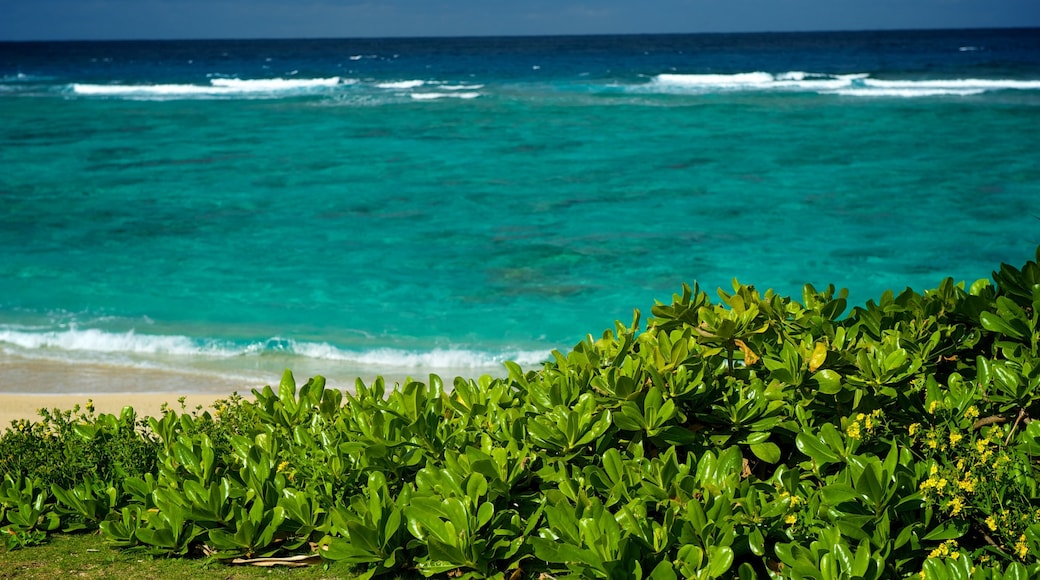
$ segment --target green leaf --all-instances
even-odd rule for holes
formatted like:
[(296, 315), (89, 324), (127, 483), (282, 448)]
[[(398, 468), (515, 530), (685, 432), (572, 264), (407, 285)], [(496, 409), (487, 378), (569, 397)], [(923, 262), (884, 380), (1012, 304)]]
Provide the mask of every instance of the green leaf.
[(980, 321), (984, 329), (999, 333), (1018, 340), (1023, 340), (1027, 336), (1005, 319), (997, 314), (990, 312), (982, 312), (980, 315)]
[(1029, 572), (1025, 566), (1018, 562), (1011, 562), (1008, 566), (1003, 575), (1004, 580), (1027, 580), (1029, 577)]
[(667, 560), (663, 560), (654, 568), (648, 577), (651, 580), (677, 580), (677, 576), (673, 565)]
[(751, 530), (748, 536), (749, 547), (752, 553), (757, 556), (762, 556), (765, 552), (765, 538), (760, 528), (754, 526)]
[(547, 562), (557, 563), (580, 562), (595, 565), (602, 562), (593, 551), (581, 548), (569, 543), (555, 539), (539, 538), (529, 538), (536, 557)]
[(750, 449), (754, 455), (764, 462), (771, 464), (775, 464), (779, 462), (781, 455), (781, 450), (777, 444), (770, 442), (751, 444)]
[(858, 499), (860, 497), (860, 493), (849, 485), (842, 483), (832, 483), (822, 487), (820, 494), (825, 503), (832, 506), (837, 506), (844, 503)]
[(939, 541), (960, 538), (966, 533), (969, 527), (969, 521), (962, 519), (945, 520), (926, 534), (922, 539), (928, 541)]
[(854, 566), (854, 557), (848, 546), (840, 542), (834, 544), (831, 549), (831, 553), (838, 564), (843, 574), (851, 577)]
[(734, 552), (729, 546), (709, 546), (707, 550), (708, 566), (708, 571), (711, 576), (716, 578), (720, 577), (730, 569), (734, 560)]
[(929, 580), (949, 580), (950, 576), (946, 566), (943, 560), (935, 558), (928, 558), (923, 562), (922, 569), (923, 577)]
[(824, 369), (813, 374), (811, 378), (817, 384), (817, 388), (820, 393), (831, 395), (837, 394), (842, 390), (841, 375), (833, 370), (828, 369)]
[(864, 470), (856, 482), (856, 489), (867, 497), (875, 506), (879, 506), (884, 500), (884, 492), (873, 469), (868, 465)]
[(816, 463), (817, 467), (821, 467), (827, 464), (838, 462), (840, 458), (817, 438), (804, 432), (800, 432), (796, 437), (796, 448)]

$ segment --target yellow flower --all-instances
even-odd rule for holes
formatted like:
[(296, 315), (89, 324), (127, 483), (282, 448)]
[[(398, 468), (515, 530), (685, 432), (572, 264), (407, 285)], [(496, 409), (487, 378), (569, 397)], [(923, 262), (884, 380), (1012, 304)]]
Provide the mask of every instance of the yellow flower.
[(969, 476), (957, 482), (957, 486), (963, 491), (970, 493), (974, 493), (975, 491), (976, 483), (974, 478), (970, 477), (970, 473)]
[(291, 464), (287, 461), (282, 461), (277, 467), (277, 472), (282, 472)]
[(1020, 559), (1024, 559), (1028, 554), (1028, 548), (1025, 543), (1026, 537), (1023, 533), (1019, 538), (1018, 542), (1015, 545), (1015, 553)]
[(797, 516), (794, 514), (788, 514), (785, 518), (785, 523), (789, 525), (794, 525), (797, 521)]
[(963, 502), (960, 497), (954, 497), (949, 503), (948, 501), (947, 508), (949, 509), (952, 516), (958, 516), (964, 508)]
[(933, 463), (930, 468), (929, 471), (929, 476), (933, 476), (937, 474), (938, 472), (938, 467), (937, 465)]
[(925, 434), (925, 438), (924, 443), (931, 449), (937, 449), (940, 437), (940, 433), (935, 430), (930, 428)]
[(994, 517), (991, 515), (986, 518), (985, 522), (990, 531), (997, 531), (997, 523)]
[(964, 415), (966, 419), (973, 420), (979, 418), (979, 413), (977, 408), (973, 404), (965, 411)]
[(860, 439), (861, 437), (860, 425), (858, 421), (854, 421), (847, 427), (847, 434), (849, 438), (854, 439)]
[(878, 422), (881, 417), (881, 409), (876, 409), (862, 419), (866, 428), (868, 432), (873, 433), (874, 429), (878, 426)]
[(950, 446), (956, 446), (963, 437), (963, 435), (958, 432), (952, 432), (949, 434)]
[(948, 483), (948, 481), (944, 478), (937, 478), (934, 474), (926, 480), (922, 482), (919, 486), (920, 491), (927, 493), (928, 492), (934, 490), (940, 495), (944, 495), (944, 490)]
[(918, 423), (913, 423), (908, 427), (908, 431), (910, 436), (914, 436), (916, 433), (920, 428), (920, 424)]
[(952, 557), (955, 559), (960, 555), (954, 550), (959, 546), (955, 540), (947, 540), (941, 544), (929, 554), (928, 558), (939, 558)]
[(930, 414), (934, 414), (936, 410), (940, 405), (941, 404), (938, 400), (934, 400), (929, 404), (928, 409), (928, 413)]
[(999, 470), (1006, 463), (1010, 461), (1009, 457), (1003, 452), (993, 461), (992, 468), (995, 470)]

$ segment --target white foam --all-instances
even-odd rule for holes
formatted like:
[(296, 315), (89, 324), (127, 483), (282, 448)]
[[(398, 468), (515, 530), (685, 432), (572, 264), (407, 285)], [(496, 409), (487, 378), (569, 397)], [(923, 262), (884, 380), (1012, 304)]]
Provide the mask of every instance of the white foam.
[(229, 355), (231, 351), (214, 343), (200, 344), (189, 337), (139, 334), (133, 331), (122, 333), (108, 332), (96, 329), (82, 329), (72, 328), (67, 330), (35, 332), (13, 329), (0, 329), (0, 343), (6, 343), (28, 350), (48, 349), (77, 352), (140, 354), (205, 355)]
[(496, 354), (467, 349), (436, 349), (429, 351), (413, 351), (389, 348), (356, 351), (340, 349), (326, 343), (296, 343), (294, 349), (296, 354), (309, 358), (324, 360), (350, 362), (365, 366), (403, 368), (424, 368), (437, 369), (448, 368), (467, 369), (500, 367), (505, 360), (512, 360), (522, 365), (537, 364), (549, 358), (549, 352), (537, 351), (518, 351)]
[(849, 86), (852, 82), (869, 76), (865, 74), (833, 75), (800, 71), (790, 71), (774, 75), (766, 72), (755, 72), (731, 74), (664, 74), (654, 77), (650, 84), (651, 88), (665, 92), (687, 92), (702, 93), (724, 91), (803, 90), (820, 91), (833, 90)]
[(422, 93), (410, 93), (411, 98), (418, 100), (433, 100), (445, 98), (472, 99), (481, 96), (481, 93), (477, 92), (450, 92), (446, 93), (436, 92), (426, 92)]
[(864, 86), (891, 89), (952, 90), (1040, 90), (1040, 80), (983, 79), (914, 80), (893, 80), (865, 79), (863, 82)]
[(299, 79), (284, 79), (280, 78), (268, 79), (248, 79), (218, 78), (210, 81), (213, 86), (247, 92), (260, 91), (264, 92), (314, 88), (321, 87), (333, 87), (341, 83), (340, 77), (329, 77), (327, 78)]
[(700, 94), (724, 91), (774, 91), (811, 92), (852, 96), (867, 96), (910, 97), (943, 95), (958, 96), (970, 96), (990, 91), (1009, 90), (1040, 90), (1040, 80), (986, 79), (929, 79), (887, 80), (870, 78), (869, 74), (863, 73), (836, 75), (798, 71), (781, 73), (754, 72), (731, 74), (663, 74), (655, 76), (647, 86), (650, 90), (668, 93), (687, 93)]
[(203, 358), (208, 360), (263, 356), (267, 354), (287, 355), (318, 361), (333, 361), (367, 367), (407, 369), (465, 369), (500, 368), (505, 360), (511, 360), (523, 365), (535, 365), (549, 358), (549, 352), (518, 350), (494, 353), (464, 348), (438, 348), (426, 351), (385, 348), (350, 350), (325, 343), (309, 342), (277, 337), (246, 345), (209, 339), (196, 339), (184, 336), (140, 334), (132, 330), (127, 332), (112, 332), (96, 329), (29, 330), (18, 327), (7, 326), (0, 329), (0, 350), (9, 354), (81, 362), (88, 361), (103, 362), (118, 359), (121, 364), (127, 363), (126, 357), (133, 359), (133, 366), (147, 367), (169, 365), (173, 356), (179, 360)]
[(71, 85), (71, 91), (78, 95), (134, 98), (166, 98), (281, 95), (295, 93), (303, 93), (319, 89), (326, 89), (345, 84), (353, 84), (356, 80), (336, 77), (297, 79), (271, 78), (261, 79), (211, 78), (208, 85), (188, 84), (161, 84), (145, 85), (93, 84), (75, 83)]
[(427, 82), (423, 80), (406, 80), (404, 81), (387, 82), (377, 83), (375, 86), (379, 88), (388, 89), (407, 89), (416, 88), (424, 85)]
[(736, 88), (760, 86), (767, 86), (775, 80), (772, 74), (764, 72), (749, 72), (751, 73), (725, 74), (662, 74), (654, 77), (654, 83), (662, 86), (700, 88), (704, 87), (729, 88)]
[(845, 96), (866, 97), (897, 97), (906, 98), (940, 96), (966, 96), (977, 95), (985, 93), (986, 89), (943, 89), (937, 88), (933, 89), (921, 88), (850, 88), (833, 91), (834, 94)]
[(141, 85), (104, 85), (75, 83), (70, 86), (75, 94), (94, 96), (158, 96), (181, 95), (198, 95), (217, 94), (228, 91), (215, 90), (213, 87), (207, 86), (180, 84)]

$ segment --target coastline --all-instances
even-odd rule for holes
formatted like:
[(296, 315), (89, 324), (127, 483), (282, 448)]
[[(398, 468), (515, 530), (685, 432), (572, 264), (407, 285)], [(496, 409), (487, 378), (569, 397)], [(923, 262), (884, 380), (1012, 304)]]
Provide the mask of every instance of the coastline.
[(33, 422), (40, 420), (38, 413), (40, 408), (67, 410), (72, 409), (78, 404), (82, 409), (89, 399), (93, 403), (96, 414), (109, 413), (118, 415), (125, 406), (133, 407), (139, 418), (150, 416), (160, 416), (163, 405), (167, 404), (179, 412), (181, 408), (179, 398), (184, 397), (185, 408), (190, 411), (200, 406), (207, 410), (216, 400), (227, 397), (230, 393), (224, 394), (196, 393), (184, 395), (176, 393), (106, 393), (90, 395), (84, 394), (56, 394), (0, 393), (0, 432), (10, 427), (11, 422), (23, 419)]
[[(12, 421), (23, 419), (34, 421), (39, 419), (38, 410), (42, 408), (66, 410), (77, 406), (84, 407), (88, 400), (92, 401), (96, 412), (117, 414), (126, 406), (133, 407), (139, 417), (159, 415), (164, 403), (180, 411), (180, 398), (185, 397), (185, 409), (208, 408), (216, 401), (236, 393), (244, 398), (252, 398), (251, 389), (262, 389), (266, 384), (277, 389), (283, 371), (254, 372), (252, 378), (240, 373), (230, 374), (194, 369), (178, 370), (124, 366), (85, 361), (75, 362), (27, 358), (0, 352), (0, 432), (9, 427)], [(325, 376), (328, 388), (353, 391), (357, 375)], [(298, 388), (317, 373), (316, 363), (291, 368)], [(427, 381), (428, 376), (393, 371), (381, 375), (388, 386), (405, 382), (412, 376), (417, 380)], [(449, 389), (456, 374), (438, 373)], [(371, 384), (376, 376), (360, 376), (365, 384)]]
[(119, 413), (124, 406), (132, 406), (140, 417), (159, 415), (164, 402), (175, 409), (180, 409), (179, 399), (184, 396), (186, 409), (195, 409), (198, 404), (206, 408), (216, 401), (237, 392), (244, 397), (250, 396), (251, 389), (262, 385), (254, 384), (224, 376), (190, 372), (179, 372), (163, 369), (131, 368), (92, 363), (75, 363), (4, 356), (0, 360), (0, 431), (10, 426), (11, 421), (22, 419), (33, 421), (39, 420), (38, 410), (42, 408), (66, 410), (78, 405), (82, 408), (91, 399), (97, 413)]

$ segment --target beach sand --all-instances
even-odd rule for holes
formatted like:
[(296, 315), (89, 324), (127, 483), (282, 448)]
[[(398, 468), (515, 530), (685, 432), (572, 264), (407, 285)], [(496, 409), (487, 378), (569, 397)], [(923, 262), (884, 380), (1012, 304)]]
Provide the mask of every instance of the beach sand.
[[(171, 393), (107, 393), (91, 395), (73, 394), (20, 394), (0, 393), (0, 431), (10, 426), (11, 422), (21, 419), (36, 421), (40, 418), (37, 412), (40, 408), (67, 410), (77, 405), (84, 407), (88, 399), (92, 400), (96, 413), (108, 413), (119, 414), (123, 407), (130, 406), (134, 408), (139, 418), (147, 416), (160, 416), (163, 403), (168, 403), (171, 408), (177, 411), (181, 410), (179, 399), (182, 395)], [(198, 405), (208, 408), (215, 401), (228, 395), (202, 394), (184, 395), (186, 408), (190, 411)]]
[[(186, 410), (195, 410), (198, 405), (208, 409), (215, 401), (236, 393), (246, 399), (252, 398), (251, 390), (269, 385), (276, 389), (281, 379), (281, 372), (270, 369), (254, 372), (252, 378), (212, 372), (201, 369), (176, 370), (132, 367), (91, 363), (32, 359), (0, 352), (0, 431), (10, 426), (10, 421), (20, 419), (37, 420), (39, 408), (67, 410), (78, 404), (82, 408), (91, 399), (97, 413), (119, 413), (124, 406), (132, 406), (140, 417), (160, 415), (162, 404), (167, 403), (175, 410), (181, 410), (179, 399), (185, 397)], [(356, 375), (339, 377), (327, 377), (327, 388), (352, 391)], [(314, 368), (293, 369), (297, 387), (301, 386), (312, 376), (319, 374)], [(383, 375), (388, 386), (407, 381), (407, 375), (402, 373)], [(450, 388), (453, 375), (443, 375), (444, 383)], [(367, 384), (371, 384), (375, 376), (361, 378)]]
[[(140, 417), (160, 415), (162, 404), (167, 403), (175, 410), (181, 410), (179, 398), (184, 397), (186, 408), (191, 411), (201, 404), (206, 409), (215, 401), (236, 393), (249, 398), (252, 388), (261, 386), (218, 376), (153, 369), (133, 369), (103, 365), (34, 360), (11, 357), (0, 357), (0, 430), (9, 426), (11, 421), (20, 419), (37, 420), (39, 408), (70, 410), (76, 405), (85, 406), (88, 400), (93, 401), (96, 412), (118, 414), (124, 406), (132, 406)], [(277, 385), (280, 376), (271, 376), (268, 384)]]

